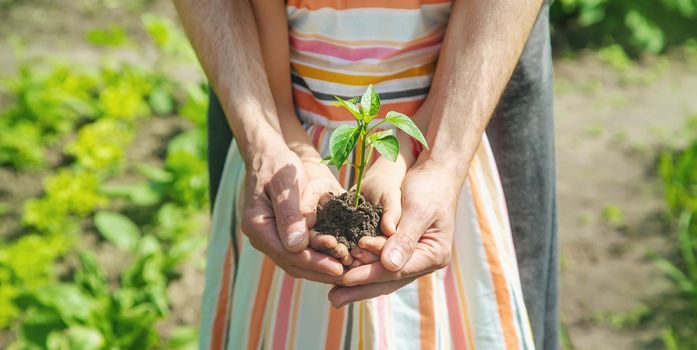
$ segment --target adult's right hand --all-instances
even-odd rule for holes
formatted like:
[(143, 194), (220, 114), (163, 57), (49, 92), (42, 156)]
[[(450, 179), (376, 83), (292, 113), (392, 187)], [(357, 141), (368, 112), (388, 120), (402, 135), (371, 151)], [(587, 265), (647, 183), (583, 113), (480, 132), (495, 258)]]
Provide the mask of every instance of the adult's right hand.
[(269, 147), (269, 151), (256, 153), (247, 163), (244, 200), (243, 205), (242, 230), (249, 239), (252, 246), (266, 255), (291, 276), (329, 284), (336, 283), (343, 273), (343, 266), (339, 261), (327, 255), (308, 248), (309, 234), (306, 222), (300, 207), (301, 194), (306, 182), (303, 164), (295, 153), (289, 150), (285, 144), (280, 144), (275, 147)]

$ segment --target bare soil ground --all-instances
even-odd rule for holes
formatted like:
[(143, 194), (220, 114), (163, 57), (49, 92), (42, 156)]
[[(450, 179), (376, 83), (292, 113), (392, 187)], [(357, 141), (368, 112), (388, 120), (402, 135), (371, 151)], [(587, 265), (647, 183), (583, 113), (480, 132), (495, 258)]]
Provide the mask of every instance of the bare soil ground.
[[(632, 327), (633, 319), (651, 313), (652, 304), (671, 286), (651, 258), (651, 254), (664, 254), (673, 244), (668, 234), (670, 229), (662, 218), (660, 183), (653, 174), (658, 145), (676, 141), (674, 132), (680, 129), (689, 114), (697, 114), (697, 72), (677, 58), (636, 68), (630, 72), (619, 72), (602, 63), (591, 53), (572, 60), (558, 60), (555, 66), (556, 82), (556, 106), (557, 156), (561, 261), (561, 317), (571, 346), (576, 349), (640, 349), (661, 348), (657, 342), (661, 327), (647, 323)], [(45, 0), (28, 0), (0, 10), (0, 76), (14, 72), (16, 62), (11, 52), (10, 37), (24, 38), (29, 56), (50, 58), (61, 57), (80, 63), (95, 63), (101, 58), (99, 52), (84, 41), (84, 30), (116, 24), (123, 25), (139, 44), (147, 45), (140, 23), (139, 13), (121, 7), (105, 10), (101, 6), (102, 1), (92, 0), (59, 3)], [(170, 287), (174, 324), (196, 324), (203, 272), (193, 265), (184, 267), (183, 277)], [(0, 198), (14, 207), (1, 226), (18, 217), (18, 206), (24, 199), (38, 194), (43, 174), (21, 175), (0, 169)], [(171, 2), (157, 1), (147, 7), (149, 11), (173, 17)], [(137, 141), (156, 154), (158, 145), (148, 138), (162, 135), (156, 130), (139, 136)], [(609, 207), (618, 208), (624, 217), (611, 224), (602, 212)], [(117, 53), (127, 59), (141, 60), (149, 52), (145, 51)], [(627, 75), (653, 78), (642, 83), (628, 82)], [(180, 125), (149, 125), (158, 130), (170, 130)], [(113, 265), (122, 264), (127, 257), (114, 256)], [(162, 325), (165, 334), (171, 325)]]
[[(697, 89), (697, 73), (679, 60), (673, 59), (662, 69), (656, 63), (637, 68), (632, 74), (656, 77), (645, 83), (625, 83), (624, 74), (609, 68), (592, 57), (586, 56), (577, 60), (557, 62), (555, 70), (557, 80), (556, 105), (557, 157), (561, 252), (561, 317), (568, 330), (570, 341), (576, 349), (628, 349), (663, 348), (656, 343), (661, 327), (652, 324), (632, 326), (632, 318), (651, 317), (649, 309), (671, 285), (651, 258), (652, 254), (664, 254), (673, 246), (663, 214), (660, 183), (655, 174), (657, 150), (663, 145), (680, 141), (679, 131), (689, 114), (697, 113), (697, 101), (694, 94)], [(613, 223), (603, 213), (609, 205), (619, 208), (626, 219)]]

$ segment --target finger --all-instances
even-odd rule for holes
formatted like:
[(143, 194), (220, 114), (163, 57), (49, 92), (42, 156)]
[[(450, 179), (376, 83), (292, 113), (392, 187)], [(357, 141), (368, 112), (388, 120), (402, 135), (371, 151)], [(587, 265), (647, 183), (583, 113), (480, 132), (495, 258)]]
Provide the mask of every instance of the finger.
[(402, 213), (401, 200), (401, 190), (395, 188), (395, 190), (383, 192), (380, 202), (383, 207), (383, 211), (380, 228), (386, 236), (391, 236), (397, 233), (397, 225), (400, 219)]
[(351, 286), (360, 285), (397, 280), (421, 275), (434, 271), (437, 267), (430, 258), (431, 254), (419, 249), (417, 249), (410, 260), (404, 268), (396, 272), (388, 270), (383, 266), (381, 262), (375, 262), (357, 267), (346, 271), (341, 280), (341, 284), (345, 286)]
[(323, 252), (333, 251), (337, 246), (337, 241), (335, 237), (331, 235), (320, 234), (315, 231), (311, 230), (310, 233), (310, 247), (318, 251), (325, 251)]
[(360, 239), (358, 243), (359, 247), (371, 253), (379, 256), (381, 253), (387, 240), (386, 236), (378, 236), (374, 237), (366, 236)]
[(338, 282), (338, 277), (328, 275), (323, 273), (312, 271), (296, 268), (290, 268), (287, 272), (291, 277), (304, 279), (316, 282), (328, 284), (332, 284), (336, 285)]
[(348, 267), (349, 266), (351, 266), (354, 262), (355, 260), (353, 256), (349, 255), (348, 255), (342, 259), (340, 259), (341, 264)]
[(328, 298), (333, 307), (338, 308), (342, 307), (352, 302), (369, 299), (382, 295), (389, 294), (399, 289), (413, 281), (417, 277), (397, 281), (393, 281), (374, 284), (349, 287), (336, 286), (331, 289), (328, 295)]
[(359, 259), (354, 259), (354, 261), (347, 267), (350, 269), (352, 269), (362, 265), (362, 264)]
[(288, 256), (287, 260), (293, 267), (308, 270), (314, 271), (336, 277), (341, 276), (344, 272), (343, 265), (334, 258), (322, 253), (309, 249), (305, 249), (304, 251), (297, 253), (293, 253)]
[[(299, 252), (306, 248), (309, 242), (309, 234), (303, 213), (300, 209), (300, 198), (299, 181), (295, 178), (293, 183), (283, 177), (281, 180), (272, 181), (269, 185), (267, 191), (271, 200), (279, 236), (286, 250), (293, 252)], [(276, 176), (281, 173), (280, 171)]]
[(381, 254), (381, 260), (386, 269), (393, 271), (397, 271), (403, 268), (406, 263), (410, 259), (416, 248), (418, 241), (431, 224), (432, 217), (421, 208), (414, 206), (405, 209), (398, 224), (396, 233), (388, 238)]
[(379, 254), (374, 254), (362, 248), (358, 247), (354, 247), (351, 252), (351, 255), (357, 259), (363, 264), (369, 264), (380, 260), (380, 258)]
[(339, 243), (336, 247), (332, 252), (331, 255), (340, 260), (342, 260), (350, 256), (348, 250), (348, 248), (343, 243)]
[(278, 265), (284, 269), (302, 267), (307, 270), (311, 270), (331, 276), (339, 276), (343, 274), (343, 266), (335, 259), (325, 254), (313, 250), (307, 249), (297, 253), (290, 253), (283, 246), (277, 233), (274, 219), (268, 215), (270, 209), (254, 207), (246, 211), (243, 217), (242, 224), (242, 230), (248, 236), (249, 240), (253, 247), (271, 258)]

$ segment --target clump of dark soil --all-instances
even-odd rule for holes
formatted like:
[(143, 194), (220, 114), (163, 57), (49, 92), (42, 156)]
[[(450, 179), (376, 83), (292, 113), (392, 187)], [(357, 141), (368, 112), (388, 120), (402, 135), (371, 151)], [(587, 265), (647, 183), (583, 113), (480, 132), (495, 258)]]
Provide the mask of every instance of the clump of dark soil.
[(327, 234), (336, 237), (338, 242), (347, 246), (349, 250), (356, 246), (361, 237), (366, 236), (375, 236), (382, 235), (380, 228), (380, 220), (382, 216), (383, 209), (381, 205), (375, 205), (366, 200), (363, 195), (359, 195), (359, 204), (356, 208), (353, 203), (355, 191), (345, 192), (339, 195), (334, 195), (323, 205), (319, 205), (317, 209), (317, 221), (314, 230), (321, 234)]

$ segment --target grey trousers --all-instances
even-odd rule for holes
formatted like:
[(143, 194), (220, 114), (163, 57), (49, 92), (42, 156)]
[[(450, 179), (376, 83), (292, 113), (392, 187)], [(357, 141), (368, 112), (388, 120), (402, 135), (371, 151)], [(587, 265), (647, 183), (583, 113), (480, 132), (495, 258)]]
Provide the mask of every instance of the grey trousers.
[(488, 135), (500, 175), (509, 214), (520, 273), (524, 297), (536, 344), (537, 350), (555, 350), (559, 348), (558, 319), (558, 252), (554, 147), (552, 63), (549, 33), (549, 4), (545, 4), (542, 8), (518, 64), (508, 85), (486, 130)]
[[(548, 4), (544, 4), (519, 62), (488, 127), (487, 132), (499, 169), (511, 223), (522, 283), (524, 297), (531, 323), (537, 350), (554, 350), (558, 349), (558, 266), (553, 124), (552, 97), (552, 67), (550, 50)], [(224, 165), (227, 150), (233, 138), (217, 96), (211, 92), (208, 119), (208, 148), (211, 204), (214, 202)]]

